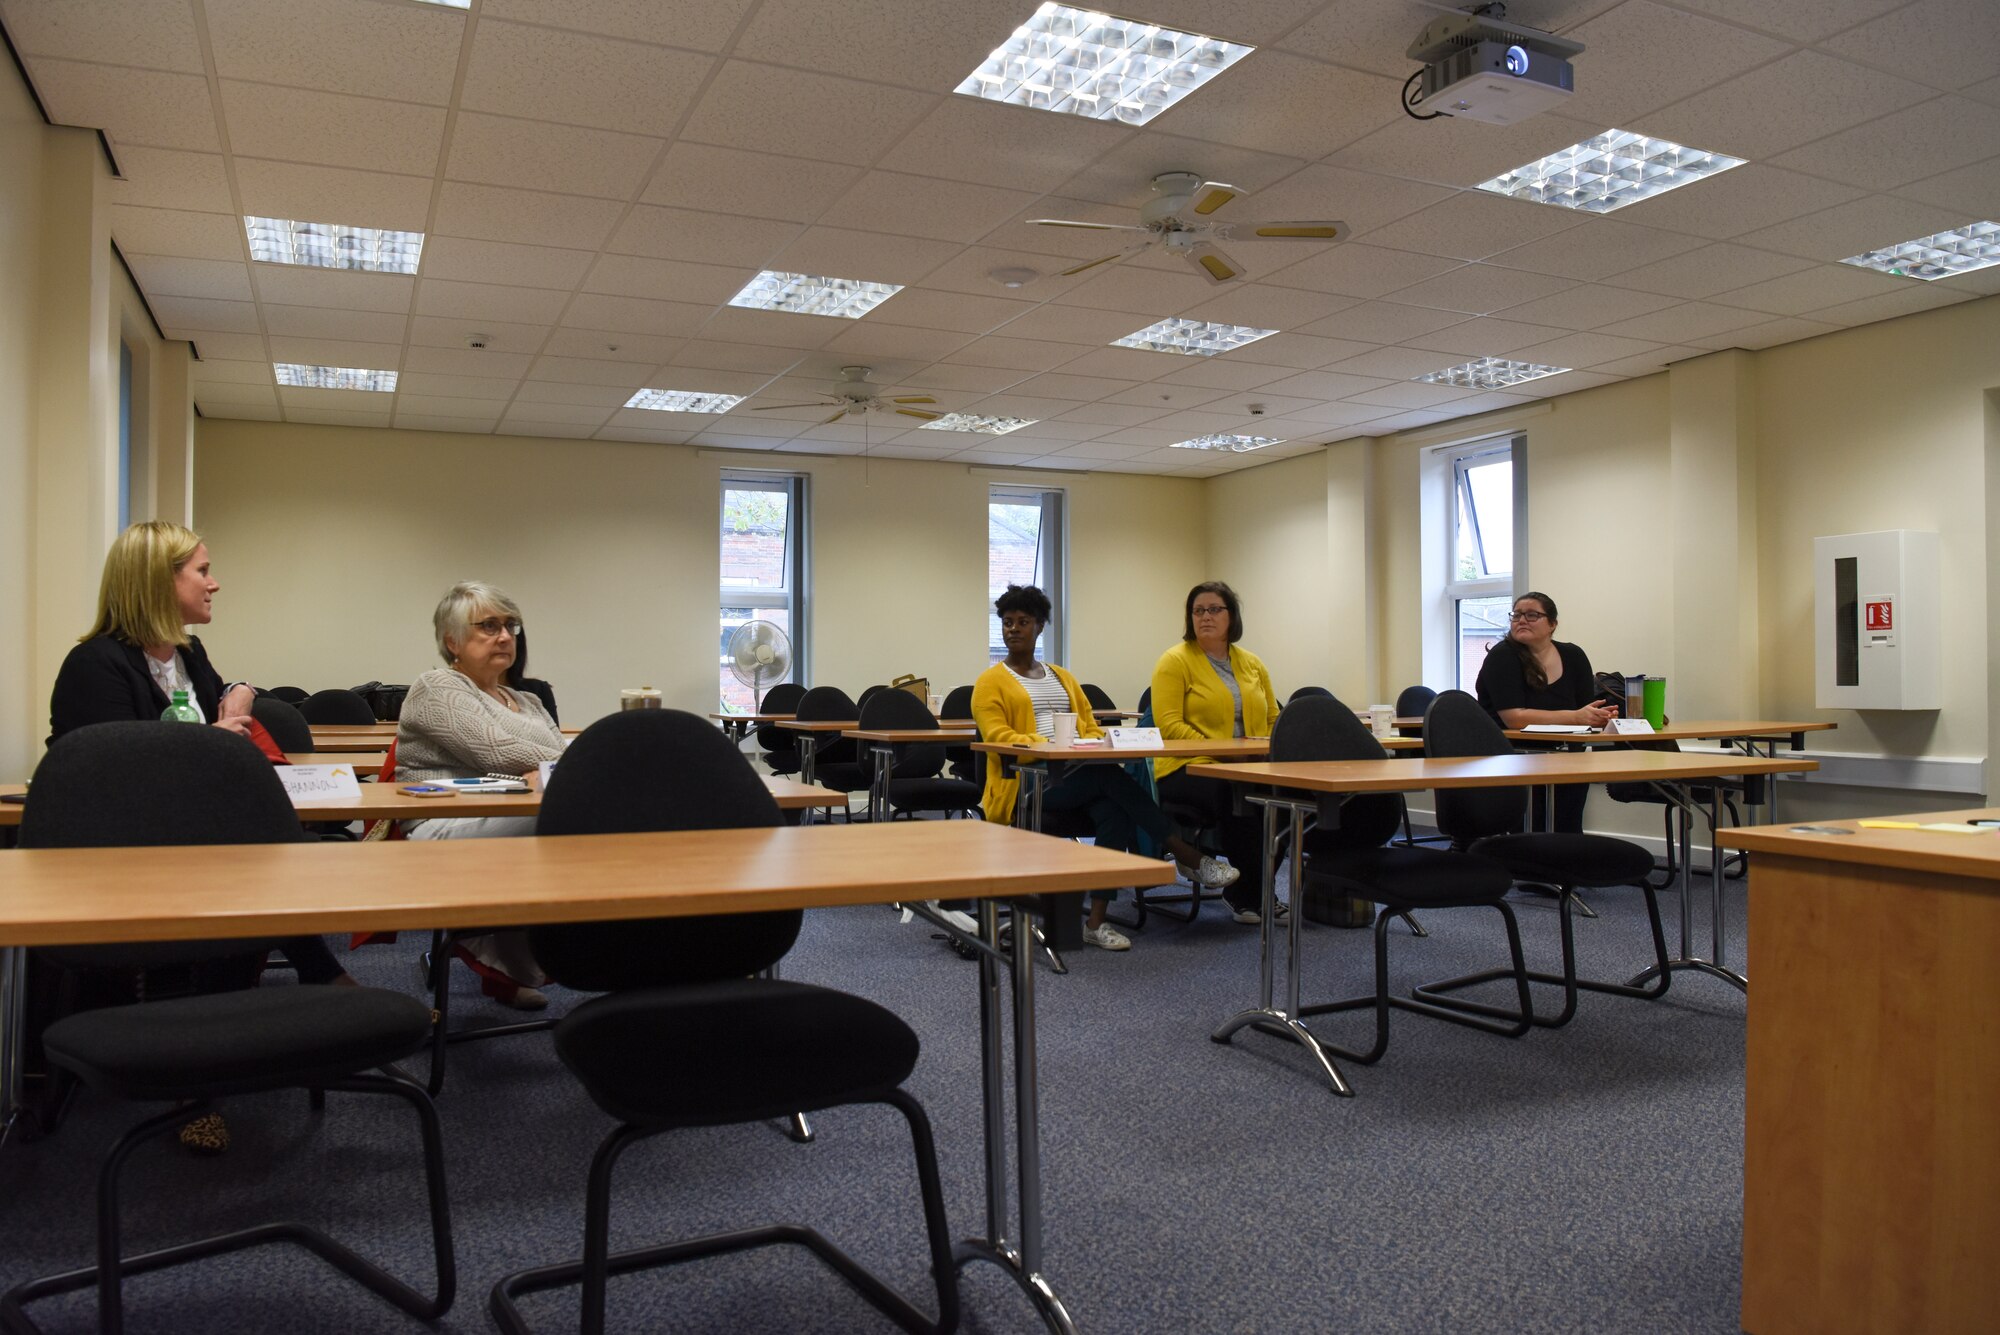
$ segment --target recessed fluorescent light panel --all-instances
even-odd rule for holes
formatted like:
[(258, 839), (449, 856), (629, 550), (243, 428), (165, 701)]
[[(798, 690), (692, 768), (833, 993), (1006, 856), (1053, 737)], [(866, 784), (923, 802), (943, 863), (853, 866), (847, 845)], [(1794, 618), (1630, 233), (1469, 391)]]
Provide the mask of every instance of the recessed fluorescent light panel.
[(1509, 197), (1602, 215), (1744, 164), (1742, 159), (1683, 146), (1673, 142), (1612, 129), (1480, 184), (1479, 189)]
[(249, 216), (244, 221), (253, 259), (264, 262), (339, 269), (408, 274), (417, 273), (425, 233)]
[(1137, 126), (1145, 125), (1256, 48), (1201, 35), (1180, 32), (1154, 24), (1046, 2), (954, 90), (957, 94)]
[(742, 401), (744, 396), (646, 388), (638, 391), (623, 405), (629, 409), (716, 414), (725, 413)]
[(415, 0), (415, 2), (459, 9), (470, 9), (471, 0)]
[(1019, 419), (1008, 417), (985, 416), (963, 413), (950, 413), (923, 425), (920, 429), (1003, 435), (1027, 426), (1033, 425), (1037, 419)]
[(274, 363), (274, 370), (279, 386), (379, 392), (394, 392), (399, 374), (394, 371), (284, 363)]
[(1570, 368), (1488, 357), (1413, 378), (1419, 382), (1470, 388), (1495, 389), (1568, 372)]
[(2000, 263), (2000, 223), (1983, 221), (1848, 258), (1840, 262), (1897, 276), (1929, 281), (1973, 272)]
[(1113, 346), (1204, 356), (1214, 356), (1274, 334), (1277, 330), (1196, 321), (1171, 317), (1113, 341)]
[(900, 285), (765, 270), (728, 301), (730, 306), (782, 312), (858, 319), (903, 289)]
[(1200, 436), (1185, 441), (1173, 443), (1172, 448), (1237, 452), (1248, 452), (1282, 442), (1282, 438), (1270, 438), (1258, 436), (1233, 434), (1212, 434)]

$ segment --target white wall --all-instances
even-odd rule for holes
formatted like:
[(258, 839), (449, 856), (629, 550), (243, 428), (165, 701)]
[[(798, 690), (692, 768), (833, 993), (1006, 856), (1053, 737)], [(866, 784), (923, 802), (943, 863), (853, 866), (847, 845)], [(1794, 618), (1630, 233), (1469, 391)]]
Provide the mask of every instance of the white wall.
[(0, 681), (9, 685), (0, 695), (0, 771), (10, 778), (28, 773), (46, 726), (46, 696), (38, 706), (32, 684), (36, 679), (33, 621), (34, 581), (26, 575), (33, 563), (35, 376), (43, 199), (42, 181), (45, 129), (24, 86), (12, 72), (0, 76), (0, 180), (8, 184), (0, 193), (0, 566), (14, 574), (0, 581), (0, 625), (10, 629), (0, 636)]

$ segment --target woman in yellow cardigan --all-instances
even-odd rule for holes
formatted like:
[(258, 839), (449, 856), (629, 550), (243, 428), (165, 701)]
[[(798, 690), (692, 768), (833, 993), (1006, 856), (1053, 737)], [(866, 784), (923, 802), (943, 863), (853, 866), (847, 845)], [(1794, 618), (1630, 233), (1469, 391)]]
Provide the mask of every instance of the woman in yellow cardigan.
[[(979, 676), (974, 686), (972, 713), (983, 741), (1015, 745), (1040, 741), (1052, 736), (1052, 716), (1059, 712), (1075, 712), (1080, 736), (1102, 736), (1090, 706), (1074, 677), (1061, 667), (1036, 661), (1036, 644), (1053, 610), (1048, 596), (1036, 586), (1009, 586), (995, 604), (1008, 657)], [(1208, 888), (1223, 888), (1234, 882), (1241, 873), (1210, 858), (1175, 833), (1155, 800), (1119, 766), (1109, 764), (1077, 765), (1043, 796), (1043, 811), (1081, 811), (1088, 817), (1098, 846), (1132, 852), (1140, 832), (1174, 856), (1187, 876)], [(989, 757), (982, 804), (987, 820), (1007, 824), (1014, 818), (1019, 779), (1002, 776), (1000, 763)], [(1112, 893), (1094, 894), (1083, 940), (1107, 950), (1128, 950), (1130, 941), (1105, 921)]]
[[(1239, 598), (1225, 582), (1213, 581), (1196, 585), (1187, 596), (1183, 642), (1164, 653), (1155, 667), (1151, 688), (1151, 712), (1164, 740), (1195, 740), (1269, 736), (1280, 705), (1263, 661), (1239, 646), (1243, 625)], [(1164, 758), (1153, 761), (1159, 799), (1198, 810), (1217, 828), (1224, 855), (1242, 877), (1224, 893), (1236, 922), (1255, 925), (1261, 921), (1262, 836), (1260, 815), (1233, 813), (1230, 784), (1204, 777), (1184, 759)], [(1275, 916), (1282, 921), (1289, 911), (1279, 902)]]

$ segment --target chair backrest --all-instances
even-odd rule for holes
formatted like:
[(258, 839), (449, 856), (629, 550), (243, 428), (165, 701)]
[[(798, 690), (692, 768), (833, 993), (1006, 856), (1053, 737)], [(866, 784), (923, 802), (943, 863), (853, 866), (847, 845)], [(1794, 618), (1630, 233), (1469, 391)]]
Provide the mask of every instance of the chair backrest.
[(1116, 710), (1118, 707), (1112, 697), (1100, 687), (1094, 684), (1082, 683), (1079, 687), (1093, 710)]
[(1317, 686), (1303, 686), (1292, 692), (1288, 698), (1287, 705), (1305, 698), (1314, 697), (1332, 697), (1332, 692), (1325, 687)]
[[(1396, 717), (1401, 718), (1421, 718), (1437, 695), (1436, 690), (1420, 684), (1408, 687), (1400, 692), (1395, 703)], [(1421, 736), (1421, 728), (1398, 728), (1398, 734), (1404, 736)]]
[[(905, 691), (887, 690), (878, 693), (861, 707), (859, 722), (862, 729), (938, 730), (939, 724), (924, 701)], [(892, 775), (897, 778), (929, 778), (938, 776), (942, 771), (945, 759), (944, 745), (921, 744), (902, 746)]]
[[(540, 806), (536, 833), (548, 836), (780, 826), (779, 808), (760, 778), (727, 738), (707, 720), (675, 709), (611, 713), (590, 726), (567, 748)], [(529, 929), (536, 962), (568, 986), (587, 991), (612, 991), (749, 976), (782, 958), (797, 938), (803, 912), (793, 911), (541, 926)]]
[[(49, 750), (36, 769), (18, 832), (21, 848), (58, 848), (293, 843), (305, 841), (298, 814), (268, 759), (248, 740), (217, 728), (151, 721), (93, 724), (68, 732)], [(153, 968), (254, 954), (270, 943), (230, 940), (63, 947), (51, 950), (53, 956), (81, 966)], [(161, 897), (171, 897), (175, 887), (161, 885)]]
[(348, 725), (368, 724), (376, 721), (375, 711), (361, 695), (347, 689), (332, 688), (316, 692), (297, 703), (296, 707), (310, 725)]
[(293, 686), (276, 686), (267, 691), (269, 695), (290, 704), (296, 705), (308, 698), (308, 693), (304, 689)]
[[(799, 700), (805, 693), (805, 688), (799, 683), (788, 681), (773, 686), (764, 692), (760, 704), (760, 713), (793, 713)], [(774, 724), (762, 724), (755, 729), (756, 744), (766, 753), (791, 753), (796, 751), (796, 735)]]
[[(1525, 826), (1529, 795), (1526, 787), (1466, 789), (1441, 789), (1434, 791), (1437, 826), (1461, 850), (1487, 835), (1521, 832)], [(1500, 727), (1474, 697), (1462, 691), (1452, 690), (1439, 693), (1424, 714), (1424, 752), (1427, 757), (1469, 757), (1510, 754), (1515, 750)]]
[[(551, 684), (544, 679), (523, 677), (517, 689), (532, 695), (541, 703), (553, 722), (560, 723), (555, 695)], [(400, 701), (396, 711), (400, 712)]]
[[(1347, 760), (1385, 760), (1388, 756), (1366, 724), (1361, 723), (1352, 710), (1329, 693), (1293, 697), (1272, 727), (1270, 757), (1274, 763)], [(1402, 803), (1397, 794), (1359, 794), (1342, 803), (1334, 795), (1322, 800), (1319, 845), (1340, 848), (1373, 848), (1388, 842), (1401, 825)]]
[(315, 748), (310, 726), (300, 711), (294, 706), (274, 697), (260, 696), (252, 701), (251, 716), (265, 728), (284, 752), (312, 752)]
[(1151, 690), (1150, 685), (1143, 690), (1136, 707), (1141, 714), (1149, 713), (1150, 709)]
[[(858, 705), (838, 687), (823, 686), (808, 689), (800, 698), (794, 711), (796, 719), (804, 722), (823, 721), (858, 720), (860, 716)], [(818, 746), (816, 753), (817, 764), (853, 762), (858, 752), (852, 741), (825, 737)]]
[[(947, 746), (945, 754), (954, 776), (969, 781), (983, 783), (983, 770), (980, 753), (972, 751), (969, 746)], [(974, 689), (971, 685), (962, 685), (953, 688), (944, 696), (939, 718), (956, 720), (969, 719), (972, 715), (972, 701)]]
[(864, 706), (878, 694), (887, 689), (887, 685), (878, 683), (866, 687), (855, 700), (857, 711), (860, 707)]

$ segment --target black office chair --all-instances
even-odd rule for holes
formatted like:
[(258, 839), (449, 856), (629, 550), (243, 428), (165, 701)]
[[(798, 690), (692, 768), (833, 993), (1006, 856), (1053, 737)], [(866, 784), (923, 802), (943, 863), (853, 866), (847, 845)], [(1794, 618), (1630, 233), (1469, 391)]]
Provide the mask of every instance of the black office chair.
[(1286, 702), (1287, 706), (1302, 699), (1317, 697), (1332, 697), (1332, 692), (1324, 686), (1301, 686), (1290, 694)]
[[(456, 1284), (440, 1130), (433, 1104), (418, 1086), (390, 1065), (421, 1049), (431, 1024), (428, 1009), (403, 993), (332, 985), (248, 988), (271, 942), (225, 940), (46, 948), (46, 954), (71, 967), (193, 972), (199, 994), (80, 1012), (51, 1024), (42, 1037), (48, 1059), (106, 1098), (169, 1104), (125, 1133), (106, 1155), (97, 1184), (97, 1265), (14, 1285), (0, 1300), (0, 1324), (17, 1331), (36, 1331), (23, 1307), (51, 1295), (96, 1288), (100, 1331), (123, 1329), (122, 1278), (282, 1240), (305, 1247), (405, 1312), (429, 1322), (452, 1306)], [(326, 1090), (394, 1095), (416, 1110), (421, 1128), (437, 1280), (437, 1294), (426, 1297), (309, 1224), (268, 1222), (134, 1256), (121, 1252), (119, 1178), (127, 1158), (141, 1143), (171, 1131), (215, 1099), (292, 1087), (304, 1087), (319, 1110)], [(292, 843), (302, 839), (296, 811), (263, 755), (245, 741), (222, 731), (140, 721), (91, 725), (64, 736), (38, 766), (19, 832), (22, 848)]]
[(889, 689), (886, 685), (877, 683), (866, 687), (855, 700), (857, 714), (854, 716), (858, 718), (858, 710), (863, 707), (878, 694), (883, 691)]
[(363, 725), (377, 722), (374, 710), (361, 695), (347, 689), (332, 688), (316, 692), (297, 703), (296, 708), (310, 725)]
[(251, 716), (266, 729), (282, 750), (287, 752), (310, 753), (315, 750), (314, 740), (309, 723), (297, 707), (273, 696), (260, 696), (252, 701)]
[[(1310, 918), (1313, 900), (1365, 898), (1383, 906), (1374, 926), (1375, 987), (1372, 993), (1334, 1002), (1301, 1006), (1300, 1017), (1373, 1007), (1376, 1019), (1375, 1040), (1368, 1050), (1354, 1050), (1323, 1043), (1328, 1050), (1366, 1065), (1379, 1060), (1389, 1045), (1389, 1010), (1403, 1009), (1513, 1038), (1526, 1033), (1533, 1012), (1517, 922), (1505, 896), (1513, 881), (1505, 868), (1485, 858), (1462, 853), (1387, 845), (1400, 823), (1400, 806), (1397, 794), (1359, 794), (1341, 801), (1337, 794), (1322, 802), (1319, 823), (1304, 838), (1299, 907)], [(1389, 993), (1387, 932), (1392, 918), (1417, 909), (1490, 907), (1505, 921), (1513, 968), (1496, 974), (1515, 978), (1520, 1010), (1510, 1017), (1496, 1011), (1494, 1020), (1424, 999), (1396, 997)], [(1280, 715), (1271, 734), (1272, 762), (1386, 760), (1387, 752), (1348, 706), (1329, 694), (1294, 701)]]
[[(870, 785), (870, 768), (861, 762), (856, 742), (831, 733), (819, 735), (814, 761), (814, 783), (846, 794), (867, 790)], [(857, 704), (837, 687), (823, 686), (808, 689), (800, 698), (793, 713), (799, 722), (858, 720), (860, 715)]]
[(1092, 710), (1116, 711), (1118, 707), (1112, 697), (1102, 688), (1094, 684), (1081, 683), (1080, 688)]
[(295, 706), (307, 699), (309, 695), (304, 689), (293, 686), (278, 686), (269, 689), (268, 694), (273, 697)]
[(1142, 715), (1148, 714), (1150, 710), (1150, 701), (1151, 689), (1149, 684), (1142, 692), (1136, 707), (1137, 711)]
[[(1654, 864), (1650, 852), (1619, 838), (1577, 833), (1523, 832), (1529, 799), (1527, 788), (1438, 789), (1435, 794), (1438, 823), (1455, 850), (1470, 852), (1502, 864), (1515, 879), (1553, 886), (1558, 896), (1562, 961), (1562, 973), (1529, 972), (1530, 981), (1564, 988), (1564, 1005), (1556, 1016), (1533, 1015), (1532, 1023), (1554, 1029), (1574, 1017), (1578, 988), (1653, 1001), (1666, 994), (1671, 982), (1665, 939), (1655, 890), (1647, 881)], [(1657, 982), (1645, 987), (1577, 977), (1573, 928), (1574, 893), (1581, 888), (1637, 885), (1644, 895), (1658, 970)], [(1512, 754), (1514, 750), (1499, 726), (1471, 695), (1456, 690), (1440, 693), (1424, 716), (1425, 756), (1462, 757)], [(1416, 995), (1437, 1004), (1488, 1015), (1508, 1014), (1486, 1005), (1448, 996), (1452, 992), (1509, 975), (1506, 970), (1488, 970), (1416, 988)]]
[[(772, 723), (758, 725), (753, 734), (767, 767), (773, 775), (788, 775), (797, 773), (800, 766), (797, 735), (789, 730)], [(758, 713), (793, 713), (806, 688), (799, 683), (787, 681), (770, 687), (760, 700)]]
[[(911, 816), (924, 811), (949, 815), (959, 812), (981, 813), (982, 788), (968, 781), (943, 775), (946, 748), (941, 744), (919, 744), (900, 747), (888, 784), (889, 818), (899, 813)], [(905, 691), (883, 690), (862, 707), (859, 720), (862, 729), (938, 731), (939, 723), (924, 701)], [(872, 769), (873, 752), (863, 756), (863, 763)]]
[[(588, 1177), (583, 1259), (506, 1275), (492, 1290), (491, 1313), (503, 1332), (527, 1335), (517, 1297), (582, 1281), (581, 1330), (589, 1335), (604, 1331), (607, 1277), (782, 1242), (805, 1245), (901, 1327), (911, 1331), (949, 1331), (958, 1321), (958, 1287), (930, 1127), (921, 1105), (902, 1088), (919, 1055), (918, 1037), (899, 1017), (870, 1001), (823, 987), (752, 976), (781, 960), (797, 937), (803, 914), (794, 911), (541, 927), (530, 932), (536, 956), (567, 982), (607, 994), (580, 1005), (557, 1026), (557, 1052), (598, 1106), (618, 1123), (599, 1145)], [(678, 1128), (730, 1125), (862, 1102), (890, 1104), (911, 1129), (939, 1311), (935, 1322), (817, 1231), (801, 1223), (774, 1224), (610, 1254), (611, 1177), (623, 1151), (641, 1140)], [(750, 766), (716, 729), (693, 715), (665, 709), (609, 715), (575, 739), (542, 806), (537, 829), (545, 835), (778, 826), (779, 810)]]
[[(1421, 718), (1438, 693), (1432, 688), (1419, 684), (1404, 688), (1399, 694), (1394, 705), (1396, 718)], [(1402, 798), (1403, 804), (1402, 824), (1403, 836), (1401, 842), (1406, 845), (1450, 844), (1450, 839), (1442, 835), (1417, 837), (1414, 833), (1408, 809), (1407, 795)], [(1421, 737), (1422, 727), (1397, 727), (1397, 735), (1405, 737)]]
[[(947, 746), (945, 753), (948, 767), (952, 776), (984, 787), (982, 753), (975, 752), (968, 746)], [(972, 718), (973, 686), (963, 685), (951, 689), (944, 697), (939, 717), (943, 719), (963, 720)]]
[[(1658, 804), (1663, 807), (1663, 832), (1667, 851), (1662, 865), (1657, 866), (1648, 881), (1656, 890), (1674, 885), (1679, 876), (1679, 840), (1682, 822), (1693, 817), (1688, 810), (1671, 801), (1653, 784), (1635, 781), (1605, 784), (1605, 794), (1616, 802)], [(1706, 809), (1713, 801), (1731, 826), (1743, 824), (1737, 800), (1746, 794), (1746, 782), (1740, 779), (1716, 779), (1688, 788), (1689, 800)], [(1679, 742), (1670, 739), (1650, 741), (1638, 739), (1626, 744), (1631, 749), (1679, 753)], [(1734, 879), (1744, 876), (1747, 866), (1743, 852), (1725, 853), (1725, 876)]]

